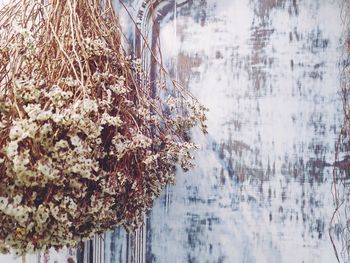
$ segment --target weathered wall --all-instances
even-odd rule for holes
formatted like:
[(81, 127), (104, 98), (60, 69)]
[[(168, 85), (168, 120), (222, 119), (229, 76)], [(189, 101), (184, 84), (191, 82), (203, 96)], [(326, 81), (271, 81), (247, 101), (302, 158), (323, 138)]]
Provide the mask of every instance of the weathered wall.
[[(254, 1), (230, 0), (213, 1), (195, 0), (173, 10), (163, 21), (161, 28), (162, 47), (167, 67), (209, 107), (209, 135), (205, 138), (194, 130), (193, 137), (203, 147), (196, 157), (197, 169), (187, 174), (179, 172), (176, 186), (168, 187), (150, 214), (146, 243), (146, 262), (334, 262), (335, 258), (328, 235), (328, 226), (333, 208), (331, 190), (332, 170), (331, 165), (334, 158), (334, 144), (338, 134), (342, 113), (338, 94), (339, 82), (338, 62), (342, 51), (341, 41), (342, 27), (340, 16), (342, 1), (311, 0), (305, 1)], [(115, 245), (111, 247), (110, 262), (124, 262), (120, 256), (125, 249), (124, 234), (117, 229), (112, 239)]]

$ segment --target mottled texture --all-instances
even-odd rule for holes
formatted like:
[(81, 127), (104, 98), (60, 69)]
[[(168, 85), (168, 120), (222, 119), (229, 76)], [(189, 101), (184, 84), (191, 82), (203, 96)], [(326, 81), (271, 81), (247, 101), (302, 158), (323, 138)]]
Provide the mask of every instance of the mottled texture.
[[(176, 186), (168, 188), (156, 203), (147, 221), (145, 262), (334, 262), (335, 258), (328, 234), (328, 226), (333, 210), (331, 188), (334, 145), (338, 135), (342, 117), (341, 103), (339, 95), (339, 74), (338, 61), (342, 51), (342, 23), (340, 17), (342, 1), (197, 1), (188, 2), (170, 13), (161, 25), (161, 42), (167, 66), (181, 82), (186, 84), (209, 108), (209, 136), (205, 139), (194, 131), (193, 135), (196, 141), (204, 146), (196, 157), (197, 170), (188, 174), (179, 173)], [(125, 257), (120, 258), (125, 236), (113, 235), (113, 242), (119, 246), (107, 246), (111, 262), (124, 262)]]

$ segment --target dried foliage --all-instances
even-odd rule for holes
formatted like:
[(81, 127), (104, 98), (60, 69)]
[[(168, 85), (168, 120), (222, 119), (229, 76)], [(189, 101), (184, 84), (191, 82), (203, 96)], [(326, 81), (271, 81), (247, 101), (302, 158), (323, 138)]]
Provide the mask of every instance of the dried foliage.
[(342, 101), (344, 120), (337, 142), (335, 144), (335, 159), (333, 171), (333, 178), (332, 191), (334, 199), (335, 209), (330, 223), (329, 234), (334, 250), (336, 258), (338, 262), (350, 262), (350, 218), (349, 214), (350, 204), (350, 160), (349, 156), (350, 146), (350, 1), (344, 0), (341, 17), (343, 22), (344, 30), (343, 34), (344, 46), (344, 51), (340, 60), (341, 73), (340, 74), (340, 93)]
[(126, 56), (121, 44), (121, 29), (110, 0), (16, 0), (0, 9), (0, 249), (2, 253), (14, 249), (18, 254), (47, 249), (51, 247), (75, 246), (82, 240), (121, 224), (130, 230), (138, 226), (146, 209), (150, 208), (154, 199), (166, 184), (173, 182), (177, 163), (186, 170), (191, 167), (191, 150), (197, 147), (187, 139), (190, 128), (199, 125), (205, 131), (205, 109), (186, 91), (174, 81), (167, 81), (165, 76), (159, 77), (159, 81), (150, 83), (140, 60), (133, 60)]

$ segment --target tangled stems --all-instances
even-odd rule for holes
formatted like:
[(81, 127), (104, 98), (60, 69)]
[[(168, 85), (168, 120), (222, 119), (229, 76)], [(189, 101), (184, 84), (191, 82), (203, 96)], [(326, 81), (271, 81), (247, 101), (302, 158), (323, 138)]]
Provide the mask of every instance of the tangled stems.
[(184, 169), (191, 169), (191, 151), (198, 146), (189, 141), (188, 131), (195, 126), (200, 126), (205, 133), (205, 108), (190, 94), (178, 85), (166, 85), (163, 71), (155, 93), (151, 95), (151, 84), (141, 67), (142, 61), (129, 59), (123, 49), (121, 42), (121, 28), (110, 0), (18, 0), (0, 9), (0, 251), (6, 253), (13, 248), (19, 255), (38, 250), (45, 250), (52, 247), (75, 246), (81, 241), (121, 224), (128, 230), (133, 230), (141, 224), (143, 215), (166, 184), (173, 183), (177, 164)]

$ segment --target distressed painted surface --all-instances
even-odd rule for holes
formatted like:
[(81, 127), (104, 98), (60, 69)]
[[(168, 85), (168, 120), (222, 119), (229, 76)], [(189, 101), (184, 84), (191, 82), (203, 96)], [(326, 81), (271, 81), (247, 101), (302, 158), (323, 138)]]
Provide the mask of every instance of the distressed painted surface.
[(332, 165), (334, 157), (334, 146), (342, 113), (338, 93), (338, 61), (342, 51), (340, 39), (342, 27), (340, 17), (341, 1), (259, 1), (237, 0), (205, 1), (197, 0), (176, 9), (163, 22), (161, 29), (163, 55), (168, 68), (209, 108), (209, 137), (204, 137), (194, 130), (193, 138), (204, 147), (196, 156), (197, 169), (188, 174), (179, 173), (176, 185), (167, 189), (150, 214), (146, 255), (146, 262), (334, 262), (335, 258), (328, 235), (328, 226), (333, 209), (333, 201), (331, 193)]

